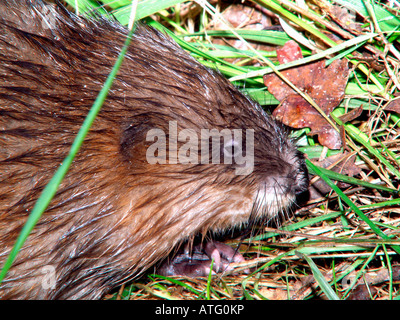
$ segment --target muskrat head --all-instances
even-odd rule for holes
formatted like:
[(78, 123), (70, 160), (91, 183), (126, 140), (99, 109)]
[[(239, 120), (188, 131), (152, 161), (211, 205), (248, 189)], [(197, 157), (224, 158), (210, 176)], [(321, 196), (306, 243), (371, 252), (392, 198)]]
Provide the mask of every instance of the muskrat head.
[[(287, 216), (301, 195), (308, 189), (308, 175), (303, 156), (296, 148), (294, 140), (290, 138), (287, 128), (267, 115), (257, 104), (244, 97), (234, 97), (231, 108), (223, 104), (217, 113), (212, 109), (214, 116), (211, 121), (203, 121), (207, 117), (198, 114), (191, 117), (186, 115), (183, 108), (177, 118), (171, 118), (171, 114), (146, 114), (146, 119), (135, 119), (140, 125), (128, 125), (121, 146), (127, 160), (133, 165), (136, 173), (140, 171), (142, 175), (158, 179), (165, 187), (157, 196), (158, 201), (164, 204), (172, 203), (178, 198), (180, 203), (176, 207), (178, 219), (188, 218), (187, 222), (201, 232), (205, 232), (210, 229), (216, 231), (247, 223), (264, 222), (272, 219), (278, 222), (282, 214)], [(171, 215), (174, 210), (170, 210), (164, 217)], [(197, 107), (196, 112), (206, 112)], [(230, 100), (224, 99), (229, 104)]]

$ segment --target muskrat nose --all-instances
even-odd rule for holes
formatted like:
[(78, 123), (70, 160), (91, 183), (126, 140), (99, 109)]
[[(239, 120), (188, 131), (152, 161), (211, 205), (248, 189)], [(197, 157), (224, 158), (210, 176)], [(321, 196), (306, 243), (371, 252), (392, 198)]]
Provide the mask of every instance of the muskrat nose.
[(296, 183), (294, 187), (294, 191), (296, 195), (300, 194), (308, 190), (309, 180), (308, 182), (308, 177), (305, 177), (301, 179), (301, 181)]
[(294, 182), (292, 186), (292, 191), (296, 196), (297, 197), (308, 191), (309, 183), (308, 173), (303, 171), (299, 172), (296, 172), (296, 176)]
[(301, 171), (295, 170), (290, 170), (289, 172), (287, 171), (282, 174), (271, 177), (271, 179), (268, 179), (277, 194), (298, 196), (299, 195), (308, 189), (308, 175)]

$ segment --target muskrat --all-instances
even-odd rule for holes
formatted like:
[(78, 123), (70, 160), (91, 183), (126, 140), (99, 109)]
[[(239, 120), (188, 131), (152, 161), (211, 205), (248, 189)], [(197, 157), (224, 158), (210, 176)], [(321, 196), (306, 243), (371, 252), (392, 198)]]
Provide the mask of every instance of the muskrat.
[[(25, 243), (0, 287), (0, 297), (4, 299), (53, 299), (100, 298), (114, 286), (142, 274), (187, 239), (210, 232), (217, 232), (276, 218), (295, 204), (296, 196), (308, 188), (307, 174), (303, 158), (284, 126), (267, 115), (260, 106), (242, 94), (220, 74), (201, 65), (167, 36), (144, 25), (138, 25), (123, 64), (103, 106), (59, 190)], [(94, 19), (76, 17), (60, 5), (46, 4), (38, 0), (6, 1), (0, 3), (0, 266), (2, 266), (28, 215), (41, 192), (67, 154), (70, 146), (112, 67), (128, 33), (125, 27), (104, 18)], [(171, 128), (198, 137), (203, 129), (253, 130), (254, 140), (246, 142), (254, 148), (250, 171), (242, 172), (250, 164), (237, 161), (178, 161), (172, 157), (161, 158), (164, 151), (174, 152)], [(149, 136), (148, 132), (166, 132), (167, 145), (149, 156), (149, 151), (163, 136)], [(226, 154), (226, 150), (238, 144), (234, 136), (219, 148), (210, 148), (212, 154)], [(54, 271), (55, 286), (43, 286), (43, 279), (49, 267)], [(174, 148), (185, 146), (185, 138), (178, 137)], [(201, 150), (186, 148), (194, 155)]]

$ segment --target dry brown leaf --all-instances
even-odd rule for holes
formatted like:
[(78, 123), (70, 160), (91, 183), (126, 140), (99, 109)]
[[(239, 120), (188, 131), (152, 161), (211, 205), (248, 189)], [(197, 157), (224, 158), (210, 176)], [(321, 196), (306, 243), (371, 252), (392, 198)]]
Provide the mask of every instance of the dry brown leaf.
[[(227, 21), (235, 28), (262, 30), (262, 28), (267, 26), (271, 23), (269, 21), (265, 21), (266, 19), (264, 15), (259, 11), (253, 8), (239, 4), (234, 4), (229, 6), (223, 11), (222, 15), (226, 21)], [(222, 30), (227, 29), (225, 25), (220, 21), (218, 20), (215, 25), (215, 29)]]
[[(222, 13), (223, 18), (235, 29), (246, 30), (262, 30), (270, 28), (272, 26), (271, 22), (271, 18), (267, 16), (262, 12), (256, 8), (241, 4), (231, 4)], [(240, 50), (248, 50), (247, 44), (238, 39), (220, 38), (213, 38), (213, 44), (228, 45)], [(256, 50), (273, 51), (276, 47), (251, 41), (249, 41)], [(218, 19), (213, 24), (214, 29), (219, 30), (225, 30), (230, 29), (222, 21)], [(236, 64), (240, 59), (226, 59), (226, 61)], [(245, 63), (245, 65), (252, 64), (252, 60)]]
[(386, 111), (390, 111), (395, 112), (400, 114), (400, 99), (396, 99), (391, 101), (390, 101), (388, 105), (383, 109)]
[(339, 21), (341, 26), (346, 26), (350, 29), (357, 29), (361, 32), (361, 28), (360, 25), (362, 24), (356, 22), (356, 12), (354, 11), (348, 10), (347, 8), (339, 6), (340, 5), (332, 5), (331, 8), (330, 13), (336, 18), (335, 21)]
[[(296, 128), (310, 127), (312, 135), (318, 135), (318, 139), (321, 144), (331, 149), (341, 149), (342, 143), (340, 135), (317, 110), (291, 88), (275, 74), (269, 74), (264, 76), (264, 82), (268, 89), (281, 103), (279, 107), (274, 111), (273, 115), (287, 125)], [(335, 60), (331, 65), (325, 68), (325, 62), (321, 61), (285, 70), (281, 72), (290, 81), (302, 91), (308, 94), (327, 115), (340, 103), (344, 96), (344, 92), (349, 74), (348, 66), (346, 60)], [(296, 60), (302, 57), (300, 48), (295, 41), (288, 41), (282, 48), (277, 50), (278, 59), (281, 64)]]
[(351, 293), (347, 299), (348, 300), (371, 300), (371, 296), (373, 296), (375, 295), (377, 291), (374, 287), (368, 286), (364, 284), (359, 285), (355, 286)]

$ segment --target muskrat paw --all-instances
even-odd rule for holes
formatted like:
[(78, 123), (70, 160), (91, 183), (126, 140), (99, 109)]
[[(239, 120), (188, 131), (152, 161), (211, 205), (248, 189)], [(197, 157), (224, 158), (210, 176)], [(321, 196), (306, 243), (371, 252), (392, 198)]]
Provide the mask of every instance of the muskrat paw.
[(177, 275), (195, 278), (196, 277), (204, 277), (209, 275), (212, 259), (214, 260), (212, 274), (221, 273), (232, 270), (230, 263), (237, 263), (245, 261), (242, 255), (228, 245), (216, 241), (212, 241), (204, 244), (193, 247), (192, 251), (185, 250), (185, 252), (176, 255), (171, 259), (165, 261), (156, 271), (157, 274), (168, 276), (177, 276)]

